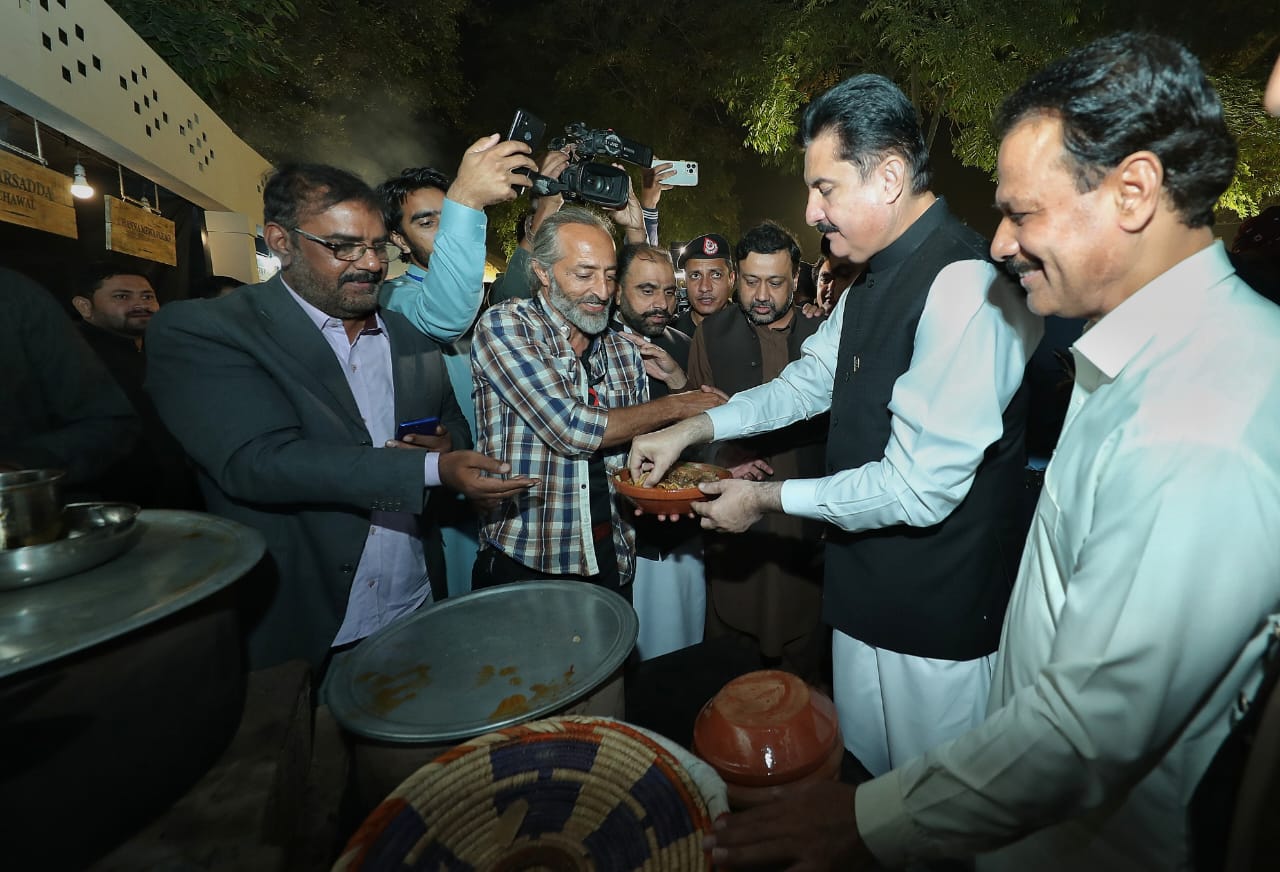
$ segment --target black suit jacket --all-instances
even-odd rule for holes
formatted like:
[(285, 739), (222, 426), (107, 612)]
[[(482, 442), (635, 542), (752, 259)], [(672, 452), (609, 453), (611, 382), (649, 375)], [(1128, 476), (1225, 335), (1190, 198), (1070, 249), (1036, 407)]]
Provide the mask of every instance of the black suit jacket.
[[(420, 451), (374, 447), (333, 350), (278, 277), (218, 299), (177, 302), (163, 307), (147, 329), (148, 388), (165, 423), (199, 466), (209, 511), (257, 528), (266, 538), (269, 563), (264, 578), (256, 578), (248, 638), (251, 666), (260, 668), (298, 656), (318, 665), (323, 660), (345, 613), (350, 586), (367, 537), (371, 510), (422, 512), (428, 494), (423, 485), (423, 455)], [(438, 416), (453, 435), (454, 448), (470, 447), (470, 434), (449, 385), (440, 347), (394, 312), (382, 311), (392, 351), (396, 420)], [(443, 582), (443, 569), (428, 563), (433, 578)]]

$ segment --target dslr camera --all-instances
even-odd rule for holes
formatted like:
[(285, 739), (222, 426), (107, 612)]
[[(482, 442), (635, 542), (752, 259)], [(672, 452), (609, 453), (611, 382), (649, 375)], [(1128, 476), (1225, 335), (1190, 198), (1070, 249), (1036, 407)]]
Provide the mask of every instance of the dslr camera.
[[(625, 138), (610, 129), (589, 128), (582, 122), (574, 122), (565, 126), (565, 136), (554, 138), (550, 144), (551, 149), (566, 150), (570, 157), (570, 163), (557, 180), (531, 172), (532, 190), (538, 196), (561, 194), (569, 201), (590, 203), (609, 209), (617, 209), (626, 205), (630, 183), (627, 172), (607, 163), (597, 162), (595, 158), (618, 159), (648, 168), (652, 163), (652, 148)], [(518, 110), (512, 129), (544, 128), (543, 124), (524, 110)], [(531, 148), (537, 148), (537, 142), (530, 142)], [(527, 134), (519, 137), (529, 142)]]

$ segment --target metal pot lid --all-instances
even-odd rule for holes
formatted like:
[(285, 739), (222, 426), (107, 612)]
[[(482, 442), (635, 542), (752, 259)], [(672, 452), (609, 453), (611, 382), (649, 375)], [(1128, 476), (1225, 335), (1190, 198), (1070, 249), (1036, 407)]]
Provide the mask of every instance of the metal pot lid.
[(227, 519), (201, 513), (173, 510), (143, 510), (137, 518), (138, 540), (129, 550), (109, 561), (56, 582), (0, 592), (0, 677), (11, 675), (114, 638), (161, 619), (207, 597), (242, 577), (264, 554), (264, 539), (257, 531)]
[(437, 743), (454, 742), (557, 712), (605, 682), (630, 654), (638, 634), (638, 620), (632, 607), (618, 594), (596, 585), (574, 581), (529, 581), (489, 588), (428, 606), (369, 637), (335, 664), (329, 683), (328, 704), (336, 720), (350, 732), (369, 738), (398, 743)]

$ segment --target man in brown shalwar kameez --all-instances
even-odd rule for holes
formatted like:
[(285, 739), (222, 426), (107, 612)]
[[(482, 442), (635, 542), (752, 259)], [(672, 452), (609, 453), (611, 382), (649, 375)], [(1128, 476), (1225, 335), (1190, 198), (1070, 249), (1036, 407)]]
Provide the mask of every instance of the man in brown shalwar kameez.
[[(820, 524), (780, 513), (764, 517), (743, 534), (708, 534), (706, 560), (712, 607), (708, 609), (708, 637), (741, 634), (757, 646), (764, 665), (780, 665), (816, 681), (827, 659), (826, 631), (820, 620), (821, 597)], [(735, 248), (738, 265), (737, 303), (704, 319), (690, 349), (690, 383), (712, 385), (730, 394), (754, 387), (777, 376), (787, 364), (800, 356), (801, 345), (822, 322), (799, 314), (793, 304), (801, 253), (795, 238), (775, 223), (767, 222), (749, 230)], [(777, 481), (823, 475), (826, 415), (770, 434), (720, 445), (713, 461), (726, 467), (742, 467), (747, 477)]]

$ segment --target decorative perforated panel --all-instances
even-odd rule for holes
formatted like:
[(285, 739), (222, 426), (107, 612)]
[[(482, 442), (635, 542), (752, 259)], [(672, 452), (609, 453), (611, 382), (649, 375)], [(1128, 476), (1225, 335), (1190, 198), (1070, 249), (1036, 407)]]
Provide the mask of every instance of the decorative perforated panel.
[(250, 148), (153, 52), (103, 0), (7, 0), (18, 8), (7, 13), (0, 34), (0, 99), (206, 208), (244, 213), (254, 224), (261, 223), (261, 184), (269, 164)]

